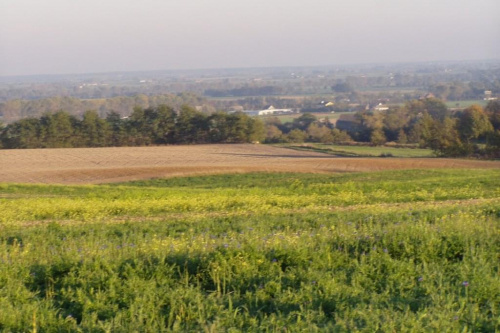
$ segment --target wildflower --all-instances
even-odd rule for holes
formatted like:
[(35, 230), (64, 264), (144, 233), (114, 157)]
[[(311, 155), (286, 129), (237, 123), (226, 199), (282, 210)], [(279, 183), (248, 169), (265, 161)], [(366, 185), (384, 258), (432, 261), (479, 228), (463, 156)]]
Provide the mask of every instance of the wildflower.
[(274, 257), (272, 260), (273, 263), (276, 263), (277, 261), (276, 257), (275, 259)]
[(424, 280), (423, 277), (419, 277), (418, 280), (420, 282), (422, 282)]
[(224, 247), (227, 248), (230, 246), (228, 244), (224, 244)]
[(467, 281), (465, 281), (461, 284), (465, 287), (469, 286), (469, 282)]
[(388, 249), (386, 248), (384, 248), (383, 252), (386, 253), (388, 253)]

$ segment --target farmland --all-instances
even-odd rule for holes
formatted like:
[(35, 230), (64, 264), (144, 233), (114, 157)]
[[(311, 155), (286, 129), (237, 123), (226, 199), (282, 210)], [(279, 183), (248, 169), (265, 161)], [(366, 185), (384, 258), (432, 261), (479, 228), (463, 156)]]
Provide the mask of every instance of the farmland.
[[(284, 331), (393, 332), (447, 331), (488, 332), (500, 330), (500, 264), (500, 169), (496, 162), (418, 158), (337, 158), (323, 154), (256, 145), (125, 148), (2, 151), (0, 162), (14, 164), (0, 171), (0, 263), (0, 331), (123, 332), (218, 331)], [(15, 177), (24, 181), (38, 184), (14, 184)]]
[[(391, 158), (387, 159), (373, 158), (339, 158), (319, 152), (309, 151), (300, 151), (264, 145), (241, 144), (223, 145), (211, 145), (103, 148), (93, 149), (84, 148), (74, 149), (50, 149), (0, 150), (0, 182), (63, 184), (77, 184), (104, 183), (165, 177), (230, 173), (242, 173), (255, 171), (274, 172), (294, 172), (319, 173), (358, 172), (407, 169), (448, 168), (500, 168), (500, 162), (459, 159), (417, 158)], [(343, 149), (363, 149), (362, 154), (367, 154), (369, 147), (344, 147)], [(407, 150), (390, 150), (394, 157)]]

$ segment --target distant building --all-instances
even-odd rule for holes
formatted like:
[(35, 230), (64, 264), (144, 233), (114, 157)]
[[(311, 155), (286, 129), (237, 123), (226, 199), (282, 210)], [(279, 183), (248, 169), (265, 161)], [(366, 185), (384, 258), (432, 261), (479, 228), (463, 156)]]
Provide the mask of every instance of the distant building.
[(272, 115), (277, 114), (282, 114), (293, 113), (293, 109), (276, 109), (271, 105), (261, 110), (250, 110), (242, 111), (246, 114), (252, 116)]
[(493, 100), (497, 100), (497, 97), (493, 97), (492, 95), (492, 91), (484, 91), (484, 100), (489, 101)]
[(385, 111), (389, 110), (389, 107), (388, 106), (381, 103), (377, 104), (374, 108), (373, 106), (373, 111)]

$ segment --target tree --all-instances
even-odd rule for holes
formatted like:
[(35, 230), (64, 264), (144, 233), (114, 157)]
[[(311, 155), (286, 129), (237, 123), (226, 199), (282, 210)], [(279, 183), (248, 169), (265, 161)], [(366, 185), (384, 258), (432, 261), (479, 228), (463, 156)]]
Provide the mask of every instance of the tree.
[(447, 117), (442, 122), (438, 121), (434, 122), (431, 129), (431, 135), (428, 139), (428, 146), (435, 151), (436, 154), (443, 156), (457, 157), (466, 155), (471, 152), (468, 147), (461, 142), (457, 127), (457, 120)]
[(384, 131), (389, 141), (395, 141), (399, 139), (399, 135), (403, 129), (409, 124), (410, 118), (408, 112), (405, 108), (398, 108), (394, 109), (391, 109), (387, 111), (383, 120)]
[(106, 121), (110, 130), (110, 136), (108, 144), (112, 146), (122, 146), (126, 144), (127, 140), (126, 135), (127, 137), (125, 121), (121, 119), (121, 115), (113, 111), (108, 113), (106, 117)]
[(200, 143), (207, 142), (209, 138), (209, 126), (208, 117), (189, 106), (183, 105), (176, 119), (176, 125), (174, 133), (174, 143)]
[(332, 140), (333, 143), (338, 143), (351, 142), (352, 140), (351, 136), (345, 131), (342, 131), (336, 128), (332, 130), (331, 133), (333, 139)]
[(500, 130), (496, 130), (496, 131), (490, 133), (489, 136), (485, 151), (486, 151), (487, 155), (488, 155), (493, 158), (500, 158)]
[(298, 129), (304, 131), (313, 123), (317, 122), (317, 117), (312, 114), (308, 113), (305, 113), (293, 120), (292, 127), (294, 129)]
[(384, 137), (383, 142), (384, 140), (384, 144), (386, 140), (384, 133), (382, 131), (384, 124), (383, 122), (385, 114), (380, 112), (364, 112), (356, 114), (360, 121), (360, 130), (358, 138), (361, 141), (367, 142), (372, 140), (372, 134), (374, 131), (378, 131), (382, 132), (382, 136), (377, 133), (378, 138)]
[(459, 133), (462, 140), (468, 144), (473, 140), (485, 135), (489, 132), (493, 131), (493, 127), (489, 120), (487, 115), (484, 111), (481, 106), (477, 105), (472, 105), (463, 111), (459, 118), (458, 127)]
[(227, 142), (229, 134), (229, 130), (228, 115), (223, 112), (216, 112), (210, 116), (208, 120), (209, 126), (209, 135), (210, 141), (216, 143), (223, 142)]
[(127, 131), (130, 142), (128, 143), (131, 145), (135, 145), (139, 146), (146, 145), (150, 145), (152, 142), (152, 131), (153, 133), (152, 123), (154, 120), (154, 114), (153, 110), (148, 109), (146, 110), (141, 107), (135, 106), (133, 111), (126, 123), (127, 125)]
[(49, 148), (73, 147), (73, 136), (75, 132), (74, 124), (78, 124), (78, 120), (74, 117), (69, 115), (69, 113), (63, 111), (59, 111), (53, 114), (46, 114), (40, 118), (42, 147)]
[(318, 124), (314, 123), (311, 123), (307, 129), (306, 133), (308, 134), (309, 140), (313, 141), (314, 142), (321, 142), (325, 143), (334, 141), (333, 140), (333, 138), (331, 134), (331, 130), (325, 126), (322, 126)]
[(300, 143), (304, 142), (307, 136), (307, 134), (303, 131), (299, 129), (293, 129), (286, 135), (287, 141), (295, 143)]
[(408, 142), (408, 138), (404, 130), (405, 129), (400, 129), (399, 133), (398, 134), (397, 142), (401, 144), (406, 144)]
[(432, 118), (442, 121), (445, 117), (450, 116), (450, 113), (446, 105), (443, 101), (440, 100), (435, 98), (427, 98), (423, 101), (425, 110)]
[(488, 102), (488, 103), (485, 108), (485, 112), (489, 115), (490, 121), (495, 131), (496, 130), (500, 130), (500, 101), (496, 100)]
[(163, 144), (173, 142), (175, 129), (176, 113), (173, 108), (163, 104), (155, 108), (156, 115), (153, 124), (153, 141), (157, 144)]
[(282, 142), (283, 140), (283, 134), (281, 130), (276, 126), (272, 124), (266, 126), (266, 137), (265, 141), (268, 143), (275, 143)]
[(249, 124), (250, 126), (249, 117), (241, 112), (237, 112), (232, 114), (228, 115), (228, 137), (227, 141), (233, 143), (237, 143), (248, 142)]
[(22, 148), (41, 148), (40, 131), (40, 123), (39, 119), (33, 118), (26, 118), (20, 120), (17, 122), (10, 124), (1, 132), (0, 141), (5, 148), (13, 149)]
[(265, 138), (265, 126), (263, 122), (259, 119), (253, 118), (247, 116), (248, 118), (248, 126), (247, 133), (248, 137), (247, 138), (248, 142), (260, 142), (264, 140)]
[(84, 144), (85, 147), (101, 147), (108, 146), (108, 140), (110, 136), (110, 132), (109, 125), (105, 120), (99, 117), (96, 111), (86, 111), (83, 116), (83, 119), (81, 123), (80, 129)]
[(433, 136), (433, 131), (435, 127), (435, 121), (428, 113), (424, 113), (417, 121), (411, 129), (409, 137), (409, 141), (414, 143), (418, 143), (421, 148), (429, 147), (429, 143)]
[(377, 146), (382, 145), (386, 143), (386, 138), (383, 131), (382, 130), (378, 128), (378, 129), (373, 130), (370, 137), (370, 141), (372, 144), (373, 145)]

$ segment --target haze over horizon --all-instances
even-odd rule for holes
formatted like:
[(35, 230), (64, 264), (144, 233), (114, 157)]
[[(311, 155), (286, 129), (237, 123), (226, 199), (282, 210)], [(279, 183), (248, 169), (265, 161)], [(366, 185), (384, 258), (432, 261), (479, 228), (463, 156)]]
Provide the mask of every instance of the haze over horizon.
[(367, 63), (446, 61), (500, 59), (500, 26), (496, 16), (500, 9), (498, 0), (449, 0), (429, 1), (391, 0), (369, 1), (365, 0), (332, 2), (324, 0), (301, 1), (297, 0), (255, 0), (251, 2), (184, 0), (171, 0), (167, 2), (156, 0), (133, 1), (61, 0), (3, 0), (0, 5), (0, 76), (15, 75), (62, 74), (127, 71), (290, 66), (310, 66)]

